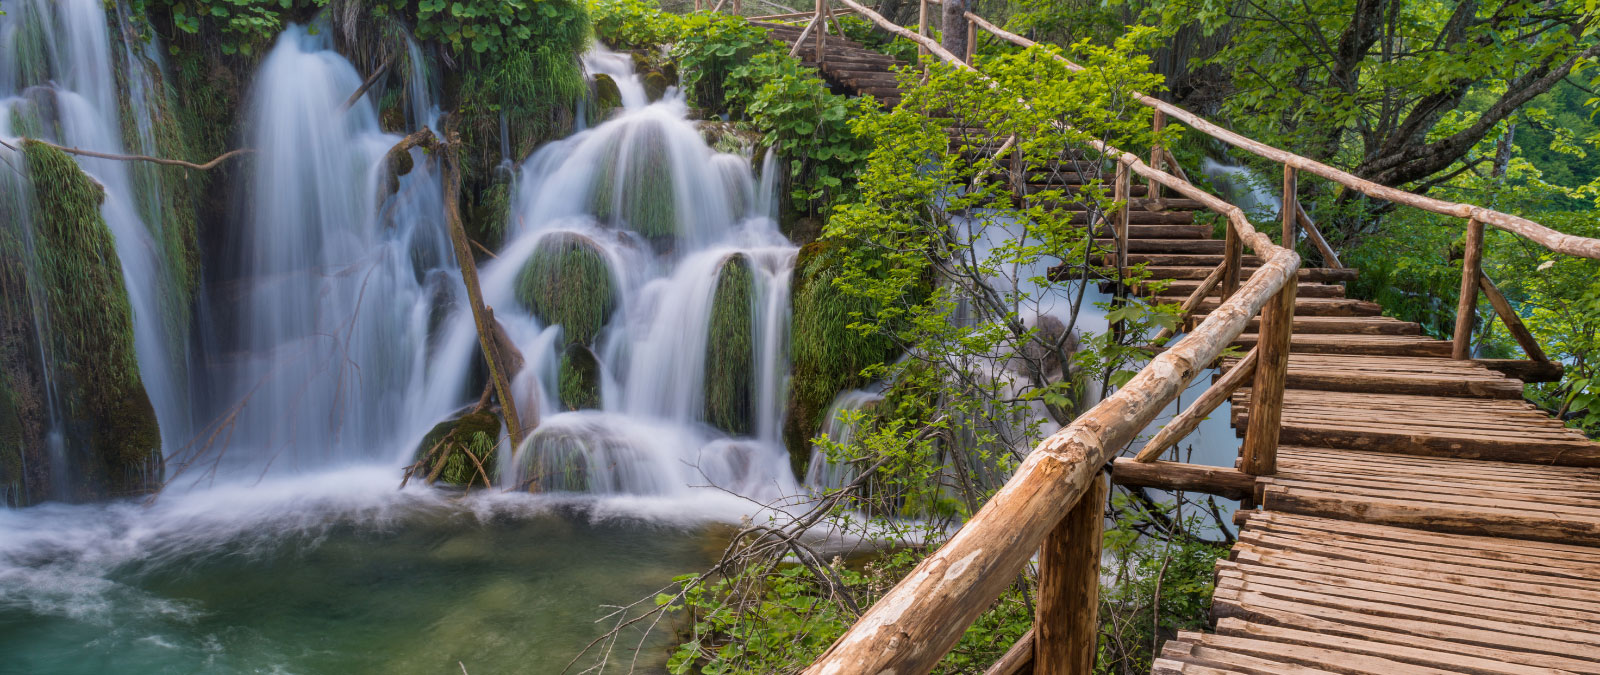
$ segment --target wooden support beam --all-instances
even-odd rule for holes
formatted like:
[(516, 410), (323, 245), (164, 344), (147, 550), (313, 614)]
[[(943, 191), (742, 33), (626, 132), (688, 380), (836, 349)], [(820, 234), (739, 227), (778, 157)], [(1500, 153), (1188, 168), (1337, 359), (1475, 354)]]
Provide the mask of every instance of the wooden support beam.
[(1276, 456), (1291, 339), (1297, 284), (1289, 283), (1262, 309), (1260, 335), (1256, 349), (1259, 353), (1253, 380), (1250, 418), (1241, 452), (1242, 470), (1252, 475), (1272, 475), (1276, 469)]
[[(1180, 306), (1178, 321), (1174, 326), (1184, 326), (1195, 310), (1221, 281), (1225, 271), (1225, 266), (1218, 266), (1202, 281)], [(1176, 334), (1177, 327), (1164, 328), (1151, 340), (1151, 344), (1159, 346), (1168, 338)]]
[(806, 25), (795, 42), (789, 54), (790, 58), (795, 58), (800, 51), (810, 33), (814, 30), (820, 21), (820, 17), (814, 17)]
[(1115, 484), (1130, 487), (1150, 488), (1173, 491), (1198, 492), (1237, 500), (1253, 498), (1257, 478), (1236, 469), (1178, 462), (1145, 462), (1123, 457), (1113, 461), (1111, 480)]
[(1038, 602), (1036, 606), (1033, 672), (1037, 675), (1074, 675), (1091, 672), (1094, 664), (1099, 627), (1097, 618), (1102, 529), (1109, 487), (1104, 476), (1094, 475), (1078, 501), (1047, 536), (1041, 546), (1039, 556)]
[(815, 49), (816, 62), (820, 67), (826, 60), (826, 6), (827, 0), (816, 0), (815, 5), (816, 22)]
[(1032, 672), (1035, 629), (1031, 629), (1019, 638), (1008, 651), (988, 669), (984, 671), (984, 675), (1028, 675)]
[[(1153, 115), (1152, 128), (1156, 140), (1152, 148), (1149, 165), (1156, 170), (1162, 170), (1163, 149), (1159, 143), (1159, 136), (1164, 127), (1165, 113), (1159, 110), (1155, 110)], [(1149, 180), (1147, 197), (1158, 200), (1161, 196), (1161, 185), (1153, 180)]]
[(965, 63), (972, 65), (975, 54), (977, 39), (977, 28), (976, 23), (968, 19), (967, 24), (967, 37), (965, 57)]
[(1471, 358), (1471, 339), (1476, 316), (1476, 308), (1484, 234), (1484, 224), (1476, 219), (1469, 219), (1466, 234), (1465, 251), (1462, 263), (1462, 274), (1456, 321), (1453, 336), (1453, 358), (1460, 360)]
[(1536, 340), (1528, 330), (1507, 299), (1489, 277), (1480, 268), (1478, 272), (1480, 285), (1486, 296), (1519, 345), (1531, 360), (1545, 362), (1550, 361)]
[(1284, 248), (1295, 249), (1298, 238), (1296, 232), (1297, 226), (1298, 196), (1297, 177), (1295, 169), (1291, 166), (1286, 164), (1283, 170), (1283, 192), (1281, 214), (1281, 221), (1283, 230), (1282, 239)]
[(1142, 463), (1153, 462), (1167, 449), (1190, 433), (1223, 402), (1228, 400), (1232, 395), (1248, 378), (1253, 376), (1257, 366), (1258, 348), (1252, 348), (1238, 364), (1224, 374), (1182, 413), (1171, 421), (1146, 443), (1134, 459)]
[(1548, 382), (1557, 382), (1562, 378), (1564, 369), (1562, 364), (1558, 362), (1515, 359), (1474, 359), (1473, 362), (1519, 380), (1525, 383)]
[(1231, 297), (1239, 289), (1243, 258), (1243, 243), (1231, 223), (1226, 228), (1224, 253), (1222, 263), (1224, 270), (1220, 296), (1224, 301)]
[(1324, 267), (1339, 269), (1346, 269), (1339, 258), (1337, 253), (1325, 239), (1316, 225), (1304, 208), (1303, 204), (1296, 200), (1296, 212), (1303, 232), (1322, 254)]

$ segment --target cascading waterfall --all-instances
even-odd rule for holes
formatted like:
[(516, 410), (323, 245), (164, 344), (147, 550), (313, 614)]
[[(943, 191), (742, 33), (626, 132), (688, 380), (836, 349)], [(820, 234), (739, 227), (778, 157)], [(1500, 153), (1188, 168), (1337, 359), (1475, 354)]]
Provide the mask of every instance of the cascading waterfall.
[[(20, 0), (7, 5), (0, 27), (0, 134), (13, 141), (23, 133), (72, 147), (112, 154), (153, 153), (155, 142), (151, 127), (159, 90), (151, 82), (151, 70), (160, 68), (157, 51), (136, 48), (120, 35), (115, 48), (105, 3), (98, 0)], [(139, 373), (158, 419), (162, 444), (172, 448), (187, 440), (191, 427), (188, 388), (187, 306), (181, 280), (173, 278), (161, 211), (142, 207), (141, 196), (161, 193), (160, 175), (119, 161), (78, 155), (77, 163), (105, 189), (101, 212), (113, 235), (130, 306)], [(65, 499), (66, 455), (87, 453), (84, 448), (53, 447), (51, 475), (58, 484), (51, 493)], [(80, 441), (63, 433), (53, 386), (47, 384), (51, 446)], [(49, 380), (55, 355), (42, 354), (47, 364), (41, 369)], [(35, 316), (47, 320), (48, 308), (35, 301)], [(8, 152), (7, 162), (19, 168), (19, 158)], [(124, 114), (135, 124), (131, 129), (123, 128)], [(126, 28), (126, 21), (119, 15), (114, 25)], [(144, 479), (158, 483), (162, 476), (152, 474)], [(13, 128), (13, 120), (21, 121), (26, 128)]]
[[(526, 356), (530, 372), (519, 378), (519, 397), (538, 401), (539, 425), (518, 453), (507, 485), (603, 493), (676, 494), (702, 484), (750, 496), (794, 494), (797, 490), (779, 434), (787, 366), (788, 290), (796, 249), (776, 229), (770, 196), (761, 194), (747, 159), (713, 151), (690, 119), (683, 97), (672, 91), (659, 102), (649, 103), (628, 59), (598, 47), (584, 58), (592, 73), (603, 73), (616, 81), (624, 105), (609, 121), (543, 148), (525, 162), (516, 183), (508, 245), (482, 273), (485, 298)], [(573, 383), (586, 371), (599, 390), (595, 406), (574, 405)], [(465, 317), (457, 319), (452, 352), (469, 355), (475, 338)]]
[[(390, 196), (385, 155), (401, 138), (380, 131), (376, 112), (368, 101), (345, 109), (343, 103), (363, 82), (351, 64), (332, 50), (326, 34), (294, 25), (285, 31), (263, 62), (251, 96), (247, 129), (250, 146), (257, 148), (248, 190), (252, 203), (229, 250), (237, 274), (218, 301), (220, 319), (213, 328), (215, 348), (226, 355), (211, 375), (222, 406), (208, 413), (230, 430), (230, 446), (205, 448), (197, 460), (259, 473), (269, 466), (300, 472), (351, 463), (395, 460), (395, 448), (421, 434), (419, 422), (445, 413), (460, 393), (427, 388), (430, 317), (438, 297), (451, 297), (460, 281), (440, 269), (454, 261), (443, 227), (440, 183), (420, 151), (414, 151), (414, 169), (398, 179)], [(427, 85), (411, 85), (412, 97), (425, 95)], [(431, 105), (412, 101), (415, 111), (431, 110)]]

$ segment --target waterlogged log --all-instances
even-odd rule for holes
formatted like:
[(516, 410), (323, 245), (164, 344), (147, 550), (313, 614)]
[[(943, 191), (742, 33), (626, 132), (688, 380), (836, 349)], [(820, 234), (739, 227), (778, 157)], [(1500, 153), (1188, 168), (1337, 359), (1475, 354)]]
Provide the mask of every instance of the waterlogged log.
[(1235, 469), (1176, 462), (1153, 461), (1146, 462), (1128, 458), (1117, 458), (1112, 464), (1112, 482), (1118, 485), (1174, 491), (1199, 492), (1239, 500), (1253, 497), (1256, 483), (1255, 477)]
[(1037, 675), (1070, 675), (1092, 672), (1095, 659), (1099, 625), (1097, 616), (1102, 530), (1109, 487), (1105, 479), (1096, 474), (1078, 502), (1044, 540), (1039, 555), (1038, 601), (1035, 615), (1033, 672)]

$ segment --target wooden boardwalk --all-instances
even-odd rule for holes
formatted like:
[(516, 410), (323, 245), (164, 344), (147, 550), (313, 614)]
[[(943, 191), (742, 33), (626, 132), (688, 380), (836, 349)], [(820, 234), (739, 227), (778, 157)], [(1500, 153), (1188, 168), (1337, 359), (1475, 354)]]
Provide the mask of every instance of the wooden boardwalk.
[[(1354, 271), (1308, 269), (1299, 280), (1275, 475), (1256, 479), (1256, 510), (1240, 511), (1240, 541), (1217, 569), (1213, 633), (1184, 633), (1164, 645), (1155, 673), (1600, 673), (1600, 547), (1600, 513), (1600, 446), (1522, 400), (1523, 382), (1474, 361), (1451, 359), (1451, 342), (1424, 337), (1418, 325), (1381, 316), (1381, 306), (1345, 297), (1342, 284)], [(1223, 243), (1204, 233), (1169, 232), (1146, 238), (1130, 227), (1129, 251), (1170, 283), (1153, 300), (1179, 305), (1214, 267)], [(1245, 387), (1232, 395), (1232, 423), (1242, 436), (1248, 422), (1250, 390)], [(1258, 337), (1246, 332), (1234, 344), (1247, 351)], [(1218, 302), (1200, 303), (1197, 320)], [(1238, 361), (1222, 361), (1219, 376)]]
[[(1497, 369), (1504, 364), (1452, 359), (1452, 343), (1424, 336), (1418, 324), (1386, 317), (1378, 304), (1346, 297), (1343, 283), (1357, 278), (1357, 269), (1299, 269), (1275, 474), (1255, 478), (1251, 507), (1238, 512), (1239, 542), (1217, 567), (1212, 633), (1184, 632), (1164, 645), (1153, 672), (1170, 674), (1439, 673), (1600, 673), (1600, 446), (1522, 399), (1523, 382)], [(1222, 262), (1226, 245), (1194, 217), (1202, 205), (1187, 199), (1149, 199), (1148, 188), (1134, 184), (1129, 191), (1127, 264), (1145, 266), (1148, 281), (1133, 289), (1159, 303), (1182, 304)], [(887, 57), (872, 55), (859, 45), (830, 35), (822, 72), (835, 85), (894, 105), (899, 99)], [(1095, 176), (1110, 184), (1100, 167), (1067, 161), (1026, 175), (1020, 194), (1075, 186)], [(954, 129), (950, 147), (979, 159), (999, 144), (978, 130)], [(1232, 393), (1231, 422), (1243, 437), (1252, 405), (1249, 387)], [(1188, 320), (1194, 326), (1221, 302), (1215, 287)], [(1256, 346), (1259, 317), (1234, 343), (1243, 352)], [(1247, 279), (1262, 259), (1245, 255), (1241, 275)], [(773, 37), (793, 41), (801, 29), (782, 26)], [(1237, 365), (1237, 359), (1223, 359), (1217, 377)]]
[[(817, 68), (829, 83), (853, 95), (872, 95), (887, 109), (899, 105), (901, 94), (894, 69), (908, 64), (873, 50), (842, 36), (830, 34), (826, 38), (823, 59), (819, 62), (816, 56), (815, 42), (808, 38), (796, 55), (804, 65)], [(769, 22), (754, 22), (759, 26), (767, 29), (773, 39), (792, 46), (801, 35), (803, 27)]]

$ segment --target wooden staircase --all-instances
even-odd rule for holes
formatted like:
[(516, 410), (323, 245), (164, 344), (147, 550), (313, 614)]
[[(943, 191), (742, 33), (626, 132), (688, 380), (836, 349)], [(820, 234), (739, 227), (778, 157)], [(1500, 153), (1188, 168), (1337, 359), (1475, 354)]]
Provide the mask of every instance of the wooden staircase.
[[(804, 65), (817, 68), (829, 83), (851, 94), (873, 96), (883, 107), (891, 109), (898, 105), (902, 97), (895, 69), (909, 65), (904, 62), (872, 50), (857, 42), (839, 35), (830, 34), (826, 38), (822, 60), (818, 59), (814, 40), (809, 37), (796, 54)], [(791, 47), (801, 37), (802, 27), (788, 24), (758, 21), (753, 24), (768, 29), (771, 38)]]

